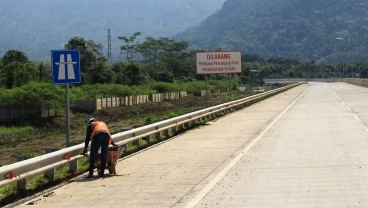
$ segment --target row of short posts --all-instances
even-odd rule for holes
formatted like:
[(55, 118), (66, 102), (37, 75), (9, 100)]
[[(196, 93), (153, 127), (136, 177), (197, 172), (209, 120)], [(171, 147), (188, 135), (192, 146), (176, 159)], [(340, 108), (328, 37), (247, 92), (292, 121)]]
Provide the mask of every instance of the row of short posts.
[[(27, 189), (27, 179), (23, 179), (18, 181), (17, 182), (17, 189), (18, 193), (26, 193)], [(70, 172), (75, 173), (77, 172), (78, 168), (78, 161), (76, 160), (74, 160), (69, 162), (69, 168)], [(45, 172), (45, 178), (46, 176), (49, 180), (54, 181), (56, 180), (55, 173), (55, 168), (52, 169)], [(21, 156), (17, 157), (17, 162), (23, 161), (31, 158), (29, 157), (24, 156)], [(49, 153), (59, 150), (60, 149), (46, 149), (45, 152), (46, 154)]]
[[(17, 182), (17, 192), (21, 194), (23, 194), (27, 192), (27, 179), (23, 179), (18, 181)], [(72, 160), (74, 161), (69, 161), (69, 171), (72, 173), (77, 173), (78, 169), (78, 160)], [(45, 172), (44, 175), (47, 178), (51, 181), (55, 181), (56, 180), (56, 176), (55, 175), (56, 169), (54, 168)], [(31, 158), (29, 157), (24, 156), (21, 156), (17, 157), (17, 162), (23, 161)], [(49, 153), (60, 150), (58, 149), (45, 149), (45, 154)]]
[[(77, 173), (78, 169), (78, 160), (71, 160), (73, 161), (69, 161), (69, 170), (71, 174)], [(52, 181), (54, 181), (56, 180), (56, 176), (55, 175), (56, 169), (54, 168), (45, 172), (45, 177)], [(46, 154), (54, 152), (60, 150), (58, 149), (46, 149), (45, 152)]]
[[(161, 141), (169, 138), (174, 134), (180, 130), (184, 130), (196, 125), (198, 124), (196, 123), (204, 123), (220, 116), (220, 114), (228, 114), (234, 111), (235, 110), (240, 109), (253, 104), (267, 97), (271, 96), (272, 95), (268, 95), (264, 98), (256, 98), (239, 105), (221, 110), (213, 113), (210, 113), (205, 116), (198, 118), (192, 119), (188, 119), (188, 121), (181, 124), (165, 130), (163, 131), (158, 131), (153, 135), (149, 135), (145, 137), (138, 139), (133, 142), (132, 141), (133, 145), (138, 146), (138, 148), (142, 148), (142, 140), (145, 140), (147, 144), (151, 143), (153, 136), (156, 140), (157, 141)], [(127, 144), (125, 145), (126, 149), (128, 148)]]
[[(152, 137), (155, 137), (157, 141), (161, 141), (165, 139), (170, 138), (173, 132), (174, 134), (180, 130), (184, 130), (196, 125), (198, 124), (196, 123), (204, 123), (220, 116), (220, 114), (228, 114), (234, 111), (235, 110), (240, 109), (246, 107), (266, 98), (271, 96), (272, 95), (267, 95), (267, 96), (260, 98), (256, 98), (239, 105), (221, 110), (207, 115), (206, 116), (194, 119), (189, 119), (189, 121), (185, 122), (184, 123), (163, 131), (157, 131), (154, 135), (150, 135), (139, 139), (133, 142), (133, 145), (140, 147), (139, 148), (143, 145), (141, 141), (142, 139), (149, 143), (152, 141)], [(126, 144), (126, 148), (127, 150), (127, 146)]]
[(133, 142), (133, 145), (140, 147), (142, 146), (142, 144), (141, 140), (145, 140), (148, 144), (149, 143), (152, 141), (152, 137), (153, 137), (158, 141), (162, 141), (162, 140), (170, 138), (173, 134), (177, 133), (179, 130), (183, 130), (188, 129), (196, 125), (198, 124), (196, 123), (203, 123), (207, 121), (208, 120), (212, 120), (212, 116), (211, 114), (204, 117), (193, 119), (188, 119), (188, 121), (170, 128), (162, 131), (158, 131), (153, 135), (149, 135), (140, 139), (137, 139), (137, 140)]

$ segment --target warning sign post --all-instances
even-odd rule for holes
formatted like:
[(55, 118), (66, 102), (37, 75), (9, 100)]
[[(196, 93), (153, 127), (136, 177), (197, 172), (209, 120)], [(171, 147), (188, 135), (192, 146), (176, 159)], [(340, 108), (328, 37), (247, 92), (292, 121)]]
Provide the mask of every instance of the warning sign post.
[(196, 53), (196, 58), (197, 74), (205, 74), (205, 86), (206, 94), (205, 99), (206, 107), (208, 107), (207, 80), (207, 74), (229, 74), (229, 95), (231, 99), (231, 74), (236, 73), (241, 73), (242, 71), (241, 51), (220, 51), (218, 52), (200, 52)]

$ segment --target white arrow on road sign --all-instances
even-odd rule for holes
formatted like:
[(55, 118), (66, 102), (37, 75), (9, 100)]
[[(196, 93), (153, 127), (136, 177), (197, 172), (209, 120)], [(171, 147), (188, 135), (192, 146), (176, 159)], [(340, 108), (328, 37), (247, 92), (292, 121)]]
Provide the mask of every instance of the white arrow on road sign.
[(54, 63), (59, 66), (58, 80), (64, 80), (66, 79), (65, 75), (65, 65), (67, 65), (67, 69), (68, 71), (67, 75), (68, 77), (67, 79), (75, 79), (75, 74), (73, 64), (75, 64), (78, 62), (73, 62), (72, 59), (71, 54), (67, 54), (67, 62), (65, 62), (65, 56), (66, 55), (62, 54), (60, 56), (60, 62), (58, 62)]

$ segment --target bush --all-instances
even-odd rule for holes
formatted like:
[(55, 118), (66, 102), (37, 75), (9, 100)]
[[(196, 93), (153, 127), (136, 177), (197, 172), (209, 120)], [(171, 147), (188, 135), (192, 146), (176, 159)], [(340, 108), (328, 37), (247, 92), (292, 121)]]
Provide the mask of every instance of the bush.
[[(151, 83), (147, 85), (131, 86), (116, 84), (106, 84), (84, 85), (79, 86), (73, 85), (70, 88), (70, 102), (72, 103), (76, 99), (85, 99), (109, 97), (118, 97), (132, 95), (148, 95), (148, 94), (172, 92), (186, 91), (190, 94), (198, 94), (200, 91), (205, 89), (205, 85), (204, 81), (195, 81), (193, 82), (172, 83), (158, 82)], [(47, 83), (31, 82), (31, 83), (12, 89), (8, 89), (0, 88), (0, 104), (26, 105), (46, 105), (57, 110), (63, 110), (65, 107), (65, 89), (64, 85), (58, 85)], [(208, 89), (213, 91), (217, 89), (226, 90), (228, 86), (227, 80), (210, 80), (208, 83)], [(233, 83), (234, 87), (237, 82), (235, 79)]]
[(201, 90), (205, 90), (205, 83), (202, 81), (196, 81), (194, 82), (188, 82), (182, 83), (180, 84), (182, 89), (183, 89), (189, 93), (187, 94), (198, 94)]
[(27, 84), (17, 88), (9, 89), (5, 89), (0, 91), (0, 103), (4, 104), (23, 105), (40, 105), (45, 104), (53, 108), (57, 109), (65, 106), (65, 91), (60, 86), (49, 83), (43, 83), (34, 82)]
[(136, 95), (151, 94), (156, 93), (156, 91), (150, 89), (146, 87), (148, 86), (143, 86), (135, 87), (137, 86), (130, 87), (125, 85), (113, 84), (97, 84), (93, 85), (85, 85), (78, 87), (74, 87), (72, 91), (72, 100), (77, 99), (103, 98), (104, 97), (118, 97), (132, 95)]
[(155, 118), (151, 117), (147, 117), (145, 120), (144, 125), (145, 123), (145, 125), (154, 123), (156, 120)]
[(183, 90), (179, 85), (171, 83), (160, 82), (157, 82), (149, 84), (149, 88), (150, 88), (158, 92), (159, 93), (176, 92)]

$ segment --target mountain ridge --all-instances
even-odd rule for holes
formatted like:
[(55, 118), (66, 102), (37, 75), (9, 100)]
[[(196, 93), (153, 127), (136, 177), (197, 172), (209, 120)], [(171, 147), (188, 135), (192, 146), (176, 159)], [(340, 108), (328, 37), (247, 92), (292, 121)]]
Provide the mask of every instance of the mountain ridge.
[(124, 0), (109, 0), (105, 1), (93, 0), (80, 0), (76, 1), (68, 0), (61, 1), (51, 0), (3, 0), (0, 9), (1, 16), (0, 23), (4, 27), (0, 31), (0, 57), (8, 50), (13, 49), (24, 51), (31, 59), (38, 58), (48, 58), (50, 50), (63, 48), (65, 43), (72, 37), (77, 36), (93, 40), (104, 45), (107, 50), (107, 30), (111, 29), (112, 48), (115, 55), (120, 53), (119, 49), (122, 44), (117, 38), (119, 36), (129, 36), (138, 31), (142, 33), (142, 38), (147, 36), (160, 37), (169, 37), (199, 23), (222, 6), (223, 0), (209, 0), (205, 1), (187, 0), (136, 0), (132, 1)]
[(368, 60), (366, 55), (368, 39), (363, 35), (367, 30), (366, 26), (368, 22), (368, 4), (364, 7), (353, 1), (313, 0), (306, 1), (302, 0), (227, 0), (224, 4), (222, 8), (210, 16), (199, 25), (175, 36), (176, 39), (188, 41), (194, 49), (198, 49), (213, 50), (217, 48), (221, 48), (225, 50), (241, 50), (246, 53), (257, 54), (263, 57), (286, 57), (297, 58), (303, 60), (315, 60), (323, 62), (337, 62), (341, 60), (348, 61)]

